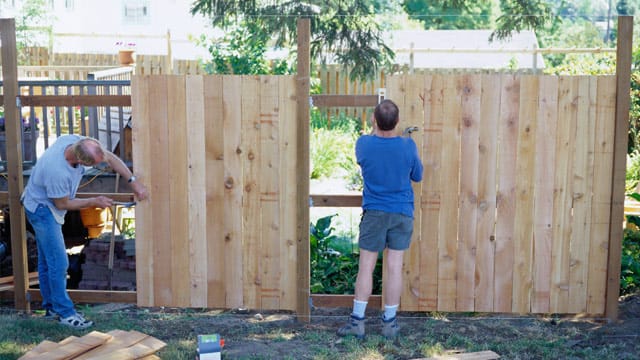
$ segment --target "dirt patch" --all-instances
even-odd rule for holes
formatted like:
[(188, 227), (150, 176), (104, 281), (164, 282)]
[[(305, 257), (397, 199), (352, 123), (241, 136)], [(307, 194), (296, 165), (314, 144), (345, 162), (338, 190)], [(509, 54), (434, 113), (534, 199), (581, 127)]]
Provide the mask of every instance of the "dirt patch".
[(633, 295), (620, 300), (619, 321), (611, 322), (605, 319), (547, 316), (520, 316), (511, 314), (399, 313), (402, 337), (396, 341), (388, 341), (380, 336), (379, 311), (368, 311), (366, 340), (360, 341), (350, 338), (340, 338), (335, 335), (335, 330), (345, 322), (350, 312), (349, 308), (316, 308), (312, 310), (310, 323), (297, 321), (295, 315), (287, 312), (225, 311), (149, 308), (96, 306), (92, 312), (96, 322), (107, 321), (110, 314), (127, 314), (151, 335), (161, 339), (172, 346), (187, 339), (192, 342), (196, 335), (218, 333), (225, 339), (224, 359), (330, 359), (336, 357), (350, 359), (416, 359), (431, 355), (425, 349), (436, 347), (443, 352), (465, 352), (491, 350), (501, 355), (502, 359), (640, 359), (640, 295)]

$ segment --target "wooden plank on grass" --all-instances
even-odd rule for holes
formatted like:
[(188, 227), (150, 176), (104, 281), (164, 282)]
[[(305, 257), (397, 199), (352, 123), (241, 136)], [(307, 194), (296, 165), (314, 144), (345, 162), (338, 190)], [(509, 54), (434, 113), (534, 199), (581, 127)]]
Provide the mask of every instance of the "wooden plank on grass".
[(500, 106), (501, 92), (501, 77), (497, 75), (483, 75), (481, 79), (482, 93), (479, 126), (478, 161), (477, 208), (478, 206), (476, 233), (477, 249), (475, 277), (475, 300), (474, 307), (475, 311), (492, 311), (494, 303), (494, 274), (495, 240), (496, 202), (496, 188), (498, 137), (498, 114)]
[(454, 311), (458, 308), (456, 304), (457, 282), (457, 256), (459, 187), (460, 177), (460, 126), (462, 118), (461, 103), (461, 94), (458, 88), (458, 76), (446, 76), (444, 83), (443, 91), (444, 103), (444, 120), (442, 133), (443, 141), (441, 165), (440, 187), (442, 191), (441, 204), (441, 212), (438, 226), (439, 232), (438, 257), (438, 311)]
[(204, 87), (205, 105), (204, 117), (206, 176), (206, 230), (207, 252), (207, 299), (208, 306), (218, 308), (226, 306), (224, 287), (226, 282), (225, 267), (226, 260), (224, 234), (224, 221), (225, 217), (224, 198), (225, 191), (224, 180), (224, 144), (223, 117), (223, 79), (221, 75), (204, 76)]
[(112, 353), (120, 349), (130, 347), (148, 337), (146, 334), (133, 330), (129, 331), (119, 330), (113, 330), (106, 333), (112, 336), (112, 338), (104, 344), (79, 356), (74, 358), (74, 360), (85, 360), (94, 358), (94, 357)]
[(477, 246), (476, 237), (478, 214), (477, 200), (478, 202), (479, 130), (481, 99), (481, 92), (482, 88), (480, 75), (464, 75), (459, 78), (459, 87), (461, 92), (462, 108), (460, 127), (461, 132), (460, 168), (458, 231), (457, 274), (458, 279), (456, 301), (456, 311), (474, 311), (474, 290), (476, 263), (476, 252)]
[[(151, 141), (150, 134), (151, 128), (150, 119), (152, 118), (150, 105), (151, 103), (150, 80), (148, 76), (132, 76), (132, 116), (137, 120), (132, 123), (132, 159), (138, 180), (145, 184), (152, 195), (157, 188), (148, 180), (152, 179), (151, 172), (153, 162), (151, 156)], [(148, 201), (141, 201), (136, 206), (136, 237), (135, 241), (136, 253), (136, 292), (137, 304), (141, 306), (154, 306), (153, 289), (153, 248), (152, 213), (151, 199)]]
[(279, 310), (281, 306), (282, 286), (282, 274), (287, 270), (281, 260), (287, 258), (287, 247), (281, 240), (280, 232), (282, 227), (279, 209), (283, 205), (280, 200), (280, 171), (281, 167), (279, 149), (280, 137), (279, 94), (279, 82), (276, 76), (261, 76), (259, 86), (260, 98), (257, 104), (259, 108), (258, 124), (259, 132), (260, 156), (258, 163), (259, 179), (258, 188), (254, 190), (259, 193), (259, 203), (262, 214), (261, 228), (262, 240), (260, 244), (261, 262), (260, 267), (262, 282), (260, 286), (260, 308), (265, 309)]
[[(190, 299), (188, 299), (191, 307), (207, 307), (208, 282), (207, 277), (208, 273), (207, 266), (209, 259), (207, 255), (206, 218), (207, 220), (205, 193), (206, 189), (205, 129), (204, 78), (199, 75), (187, 75), (186, 80), (186, 114), (188, 126), (186, 138), (187, 142), (186, 147), (187, 153), (185, 174), (187, 175), (187, 190), (188, 228), (187, 235), (188, 243), (184, 245), (190, 255), (189, 270)], [(176, 218), (180, 218), (176, 213)]]
[(555, 169), (556, 139), (558, 96), (558, 82), (556, 76), (545, 76), (540, 78), (539, 89), (539, 97), (536, 133), (535, 185), (534, 234), (533, 289), (531, 312), (536, 313), (549, 313), (551, 265), (551, 253), (553, 229), (553, 202)]
[(516, 161), (519, 120), (519, 107), (520, 81), (518, 77), (511, 75), (503, 75), (501, 82), (502, 86), (501, 97), (500, 116), (498, 126), (499, 130), (498, 175), (496, 224), (495, 251), (494, 312), (512, 312), (512, 307), (514, 240), (514, 217), (516, 202), (515, 186), (516, 177)]
[(572, 181), (573, 190), (572, 194), (573, 214), (571, 226), (573, 230), (570, 240), (569, 304), (568, 309), (570, 313), (581, 313), (586, 312), (587, 294), (589, 249), (591, 224), (593, 169), (593, 156), (595, 136), (595, 105), (597, 92), (595, 87), (597, 83), (595, 77), (578, 76), (578, 100), (576, 104), (576, 138), (574, 152), (574, 161)]
[(424, 167), (422, 192), (419, 194), (421, 202), (421, 238), (419, 250), (421, 255), (420, 259), (419, 288), (411, 286), (410, 291), (417, 292), (419, 299), (420, 311), (437, 311), (438, 283), (438, 254), (439, 232), (433, 230), (438, 228), (441, 211), (441, 198), (442, 194), (440, 181), (442, 154), (443, 105), (444, 101), (442, 90), (444, 79), (442, 75), (424, 76), (424, 85), (425, 91), (424, 108), (425, 120), (423, 134), (423, 142), (421, 155)]
[(492, 351), (482, 351), (478, 352), (468, 353), (448, 354), (434, 357), (419, 359), (414, 360), (490, 360), (499, 359), (500, 357), (498, 354)]
[(535, 149), (538, 103), (538, 76), (522, 76), (520, 90), (519, 123), (518, 130), (515, 192), (516, 200), (514, 229), (513, 290), (512, 311), (520, 313), (526, 313), (530, 312), (531, 295), (532, 291), (533, 236), (534, 218), (533, 220), (534, 206)]
[(594, 147), (593, 194), (591, 216), (591, 236), (589, 246), (589, 259), (587, 291), (587, 306), (586, 313), (591, 314), (604, 314), (605, 308), (607, 273), (607, 264), (609, 244), (608, 238), (610, 223), (612, 176), (602, 176), (602, 174), (611, 174), (613, 170), (613, 165), (615, 110), (615, 76), (602, 76), (597, 78), (597, 98)]
[(259, 90), (260, 80), (259, 76), (243, 76), (241, 108), (242, 118), (242, 147), (241, 162), (243, 182), (242, 195), (243, 269), (245, 279), (243, 292), (244, 300), (244, 306), (252, 308), (260, 309), (260, 287), (262, 280), (260, 265), (262, 233), (262, 214), (260, 206), (260, 193), (259, 182), (262, 177), (260, 166), (262, 155), (260, 147), (260, 94)]
[(280, 206), (279, 210), (281, 227), (280, 231), (282, 246), (281, 260), (284, 270), (281, 275), (282, 297), (281, 308), (295, 310), (297, 297), (297, 273), (298, 259), (296, 238), (297, 234), (297, 217), (296, 198), (297, 170), (296, 165), (298, 153), (296, 146), (296, 141), (299, 125), (304, 126), (304, 124), (298, 124), (296, 116), (296, 105), (295, 101), (296, 81), (294, 76), (279, 76), (279, 130), (280, 166), (280, 175), (281, 179), (279, 187), (280, 199)]
[(110, 340), (113, 336), (96, 331), (92, 331), (92, 332), (61, 345), (54, 349), (30, 358), (34, 360), (56, 360), (71, 359), (78, 355), (84, 353), (105, 343)]
[(245, 279), (243, 275), (243, 252), (242, 243), (243, 235), (242, 222), (243, 214), (242, 209), (243, 185), (242, 168), (243, 148), (241, 131), (242, 117), (241, 111), (242, 85), (242, 78), (235, 76), (223, 76), (223, 105), (224, 161), (224, 184), (225, 188), (224, 201), (224, 214), (225, 268), (225, 278), (226, 308), (242, 307), (244, 303), (243, 294), (243, 283)]
[(170, 250), (171, 256), (165, 266), (170, 264), (171, 270), (170, 277), (171, 303), (167, 305), (186, 307), (190, 306), (191, 279), (189, 270), (191, 262), (196, 260), (190, 256), (188, 240), (189, 236), (187, 219), (191, 215), (189, 211), (190, 202), (189, 195), (188, 172), (189, 167), (187, 148), (187, 139), (191, 142), (187, 132), (191, 125), (191, 119), (187, 116), (186, 93), (189, 87), (185, 82), (185, 76), (167, 76), (167, 98), (172, 100), (172, 105), (168, 109), (168, 118), (171, 134), (167, 140), (169, 148), (168, 160), (171, 171), (171, 180), (168, 184), (167, 191), (171, 197), (169, 209), (170, 237)]
[(569, 280), (571, 224), (572, 207), (567, 205), (572, 203), (573, 154), (575, 147), (575, 138), (576, 114), (573, 104), (577, 101), (578, 91), (578, 83), (576, 77), (561, 76), (559, 80), (558, 93), (558, 120), (556, 146), (554, 195), (552, 261), (550, 311), (556, 313), (567, 313), (569, 301)]

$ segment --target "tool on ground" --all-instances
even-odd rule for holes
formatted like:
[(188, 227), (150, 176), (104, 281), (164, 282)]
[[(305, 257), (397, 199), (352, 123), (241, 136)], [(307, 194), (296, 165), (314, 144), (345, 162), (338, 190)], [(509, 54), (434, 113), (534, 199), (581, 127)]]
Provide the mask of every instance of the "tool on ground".
[(221, 350), (224, 345), (224, 339), (221, 338), (219, 334), (209, 334), (205, 335), (198, 335), (197, 339), (198, 345), (198, 360), (221, 360)]

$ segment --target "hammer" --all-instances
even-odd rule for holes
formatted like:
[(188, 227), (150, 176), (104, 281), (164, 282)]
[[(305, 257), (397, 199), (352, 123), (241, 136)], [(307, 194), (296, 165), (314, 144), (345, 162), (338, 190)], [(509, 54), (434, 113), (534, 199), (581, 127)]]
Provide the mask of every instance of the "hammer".
[(420, 129), (416, 126), (411, 126), (406, 128), (405, 128), (402, 134), (402, 136), (411, 136), (412, 132), (418, 131)]

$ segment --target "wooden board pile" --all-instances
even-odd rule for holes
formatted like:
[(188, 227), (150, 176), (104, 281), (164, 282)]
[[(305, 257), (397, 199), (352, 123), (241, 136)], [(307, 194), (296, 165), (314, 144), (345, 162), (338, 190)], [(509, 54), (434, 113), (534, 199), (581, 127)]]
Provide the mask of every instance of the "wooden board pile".
[(158, 339), (136, 331), (113, 330), (107, 333), (103, 333), (96, 331), (91, 332), (81, 337), (71, 336), (57, 343), (45, 340), (21, 357), (18, 360), (98, 360), (117, 359), (121, 360), (138, 359), (151, 360), (160, 359), (155, 353), (166, 346), (164, 342)]
[(135, 240), (131, 239), (125, 240), (119, 236), (115, 237), (114, 245), (113, 264), (113, 268), (111, 271), (108, 266), (109, 262), (110, 236), (106, 236), (95, 240), (90, 241), (83, 251), (85, 255), (85, 261), (82, 267), (82, 279), (79, 284), (79, 289), (92, 290), (109, 290), (132, 291), (136, 290), (135, 253)]

